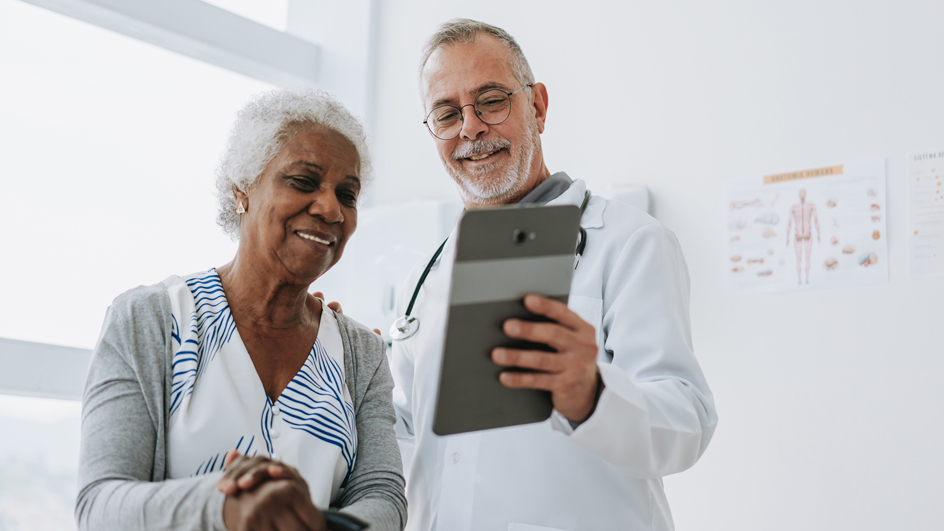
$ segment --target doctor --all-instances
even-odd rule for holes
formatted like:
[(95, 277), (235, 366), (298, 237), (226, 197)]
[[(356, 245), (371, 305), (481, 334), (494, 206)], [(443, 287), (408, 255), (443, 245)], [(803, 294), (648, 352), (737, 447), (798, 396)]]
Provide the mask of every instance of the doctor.
[[(414, 454), (406, 463), (410, 531), (670, 530), (673, 524), (661, 477), (691, 468), (707, 447), (717, 421), (711, 393), (693, 353), (689, 316), (689, 277), (676, 236), (641, 210), (593, 195), (581, 218), (588, 240), (573, 277), (569, 306), (537, 296), (526, 297), (526, 307), (555, 321), (541, 324), (508, 320), (503, 327), (508, 336), (552, 345), (557, 353), (495, 349), (492, 360), (509, 369), (500, 376), (503, 385), (550, 390), (555, 409), (551, 419), (542, 423), (443, 437), (434, 435), (431, 428), (438, 381), (455, 237), (449, 239), (419, 289), (411, 313), (422, 322), (415, 335), (394, 343), (392, 354), (399, 441)], [(587, 184), (562, 172), (551, 174), (544, 162), (540, 136), (544, 131), (548, 105), (548, 89), (536, 81), (516, 41), (502, 29), (462, 18), (445, 23), (426, 43), (420, 73), (420, 88), (432, 140), (467, 209), (514, 203), (582, 204)], [(428, 262), (423, 260), (405, 281), (397, 310), (402, 316)], [(618, 109), (618, 95), (610, 105), (586, 94), (588, 120)]]

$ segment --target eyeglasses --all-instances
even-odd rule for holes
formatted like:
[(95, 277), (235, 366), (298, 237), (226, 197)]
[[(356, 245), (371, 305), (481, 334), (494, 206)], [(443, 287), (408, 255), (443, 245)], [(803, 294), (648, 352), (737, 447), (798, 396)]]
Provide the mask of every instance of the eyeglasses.
[(464, 121), (463, 109), (467, 106), (473, 106), (476, 116), (483, 122), (490, 125), (496, 125), (505, 121), (510, 114), (511, 105), (510, 101), (512, 96), (524, 89), (533, 87), (533, 83), (524, 86), (512, 92), (508, 92), (498, 89), (491, 89), (481, 94), (473, 104), (467, 104), (460, 107), (445, 105), (434, 108), (427, 116), (424, 122), (433, 136), (443, 140), (451, 140), (459, 135)]

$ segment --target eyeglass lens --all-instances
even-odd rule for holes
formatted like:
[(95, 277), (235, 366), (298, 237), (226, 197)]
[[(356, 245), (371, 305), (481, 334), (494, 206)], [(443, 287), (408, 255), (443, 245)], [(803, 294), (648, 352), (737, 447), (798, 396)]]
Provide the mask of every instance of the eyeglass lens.
[[(494, 125), (503, 122), (510, 115), (510, 96), (505, 92), (497, 89), (482, 93), (476, 100), (473, 107), (478, 118), (487, 124)], [(436, 136), (442, 139), (450, 139), (458, 136), (462, 126), (462, 111), (458, 108), (451, 106), (441, 106), (432, 110), (427, 118), (427, 124), (431, 132)]]

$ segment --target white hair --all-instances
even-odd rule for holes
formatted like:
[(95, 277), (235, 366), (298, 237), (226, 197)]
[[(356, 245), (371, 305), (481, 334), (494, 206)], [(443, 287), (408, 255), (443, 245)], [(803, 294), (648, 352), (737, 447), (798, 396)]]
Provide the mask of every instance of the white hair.
[(431, 55), (438, 49), (455, 43), (466, 44), (472, 44), (478, 34), (491, 35), (500, 41), (510, 52), (510, 66), (515, 77), (523, 86), (534, 83), (535, 79), (529, 64), (519, 45), (513, 37), (503, 29), (481, 22), (470, 19), (457, 18), (448, 21), (441, 25), (434, 34), (429, 37), (424, 46), (419, 71), (422, 86), (422, 73)]
[(325, 92), (313, 89), (291, 90), (282, 89), (268, 92), (257, 95), (238, 113), (216, 174), (216, 184), (219, 213), (216, 221), (230, 237), (236, 240), (239, 234), (239, 216), (236, 212), (234, 188), (246, 193), (257, 182), (268, 164), (300, 128), (311, 125), (325, 127), (340, 134), (352, 143), (358, 153), (360, 177), (363, 187), (369, 182), (372, 168), (367, 146), (366, 134), (361, 123), (332, 96)]

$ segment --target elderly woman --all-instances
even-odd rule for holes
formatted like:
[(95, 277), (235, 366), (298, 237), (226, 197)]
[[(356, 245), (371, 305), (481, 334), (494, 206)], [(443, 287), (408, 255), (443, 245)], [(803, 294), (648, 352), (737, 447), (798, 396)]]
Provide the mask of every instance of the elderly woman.
[(311, 283), (337, 263), (357, 223), (357, 203), (370, 167), (363, 128), (341, 105), (320, 91), (277, 91), (260, 96), (239, 113), (218, 173), (221, 226), (240, 241), (235, 258), (225, 266), (130, 290), (117, 298), (108, 313), (94, 353), (83, 402), (82, 437), (76, 517), (80, 530), (320, 530), (339, 516), (336, 510), (371, 524), (371, 530), (402, 530), (406, 520), (404, 481), (393, 427), (392, 382), (381, 337), (328, 307), (308, 292)]

